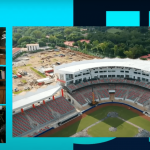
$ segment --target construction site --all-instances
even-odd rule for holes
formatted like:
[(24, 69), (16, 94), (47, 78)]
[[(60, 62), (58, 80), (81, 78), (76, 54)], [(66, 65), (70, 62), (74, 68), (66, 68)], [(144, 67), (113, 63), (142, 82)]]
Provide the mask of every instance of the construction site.
[(53, 70), (55, 69), (53, 69), (55, 65), (60, 65), (65, 63), (69, 63), (73, 61), (78, 61), (94, 59), (94, 58), (101, 59), (98, 57), (92, 56), (85, 54), (82, 53), (78, 51), (74, 51), (67, 48), (58, 47), (57, 49), (47, 50), (41, 52), (33, 53), (26, 53), (21, 56), (15, 60), (14, 59), (13, 66), (13, 76), (12, 74), (13, 80), (13, 96), (20, 94), (22, 95), (31, 90), (34, 91), (38, 89), (39, 88), (44, 88), (48, 86), (49, 85), (55, 85), (57, 82), (57, 77), (54, 75)]

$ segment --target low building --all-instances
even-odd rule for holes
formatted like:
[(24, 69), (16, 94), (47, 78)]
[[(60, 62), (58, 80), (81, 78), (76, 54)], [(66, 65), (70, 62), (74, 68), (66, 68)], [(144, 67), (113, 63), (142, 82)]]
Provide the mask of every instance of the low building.
[(66, 41), (63, 43), (67, 46), (69, 46), (73, 47), (73, 45), (74, 41)]
[(139, 57), (141, 58), (150, 59), (150, 54), (147, 55), (143, 56)]
[(83, 39), (79, 41), (82, 42), (90, 43), (90, 40), (87, 40)]
[(38, 70), (42, 73), (50, 73), (54, 71), (53, 68), (41, 68)]
[(13, 48), (13, 59), (15, 57), (22, 52), (21, 49), (22, 48)]
[(29, 52), (30, 51), (35, 51), (39, 49), (39, 44), (27, 44), (26, 46)]

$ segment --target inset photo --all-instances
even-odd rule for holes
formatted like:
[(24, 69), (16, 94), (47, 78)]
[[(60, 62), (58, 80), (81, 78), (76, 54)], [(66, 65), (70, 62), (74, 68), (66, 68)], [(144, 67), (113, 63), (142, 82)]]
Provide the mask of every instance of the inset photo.
[(0, 105), (0, 143), (6, 143), (6, 106), (4, 106)]
[(6, 67), (0, 67), (0, 104), (6, 104)]
[(4, 27), (0, 27), (0, 65), (6, 65), (6, 28)]
[(79, 137), (150, 137), (150, 27), (112, 27), (90, 26), (75, 26), (73, 27), (13, 27), (13, 89), (13, 137), (70, 137), (74, 138)]

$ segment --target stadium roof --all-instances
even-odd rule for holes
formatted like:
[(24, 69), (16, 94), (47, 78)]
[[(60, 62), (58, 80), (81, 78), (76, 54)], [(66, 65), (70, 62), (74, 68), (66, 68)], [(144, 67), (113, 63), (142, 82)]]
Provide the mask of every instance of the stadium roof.
[(28, 92), (27, 94), (23, 95), (19, 95), (13, 98), (13, 110), (17, 110), (33, 104), (37, 102), (41, 101), (53, 96), (56, 93), (62, 88), (61, 86), (57, 84), (58, 85), (53, 86), (49, 86), (45, 88), (38, 89), (37, 91), (33, 92)]
[(139, 69), (146, 71), (150, 71), (150, 62), (148, 61), (136, 59), (128, 59), (130, 58), (122, 59), (117, 58), (113, 59), (110, 59), (106, 58), (104, 59), (98, 59), (86, 60), (82, 61), (74, 62), (68, 64), (64, 64), (57, 66), (54, 67), (54, 72), (57, 73), (68, 73), (72, 74), (76, 72), (78, 72), (82, 70), (93, 68), (100, 67), (129, 67)]

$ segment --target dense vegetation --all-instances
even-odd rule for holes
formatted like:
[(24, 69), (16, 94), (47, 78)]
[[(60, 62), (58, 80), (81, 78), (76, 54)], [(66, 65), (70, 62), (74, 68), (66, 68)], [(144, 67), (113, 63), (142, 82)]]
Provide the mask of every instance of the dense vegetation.
[[(47, 45), (52, 47), (53, 49), (56, 45), (58, 46), (65, 47), (64, 42), (65, 41), (75, 41), (74, 46), (78, 46), (78, 48), (72, 48), (72, 49), (80, 51), (87, 54), (96, 55), (102, 57), (111, 57), (111, 58), (115, 57), (126, 58), (124, 57), (133, 58), (137, 58), (143, 55), (149, 54), (150, 52), (150, 31), (148, 27), (120, 27), (116, 28), (104, 27), (83, 26), (81, 27), (14, 27), (13, 30), (13, 46), (20, 47), (26, 47), (26, 44), (33, 43), (39, 43), (40, 46), (45, 46)], [(85, 39), (90, 40), (90, 43), (82, 42), (78, 41), (82, 39)], [(81, 29), (86, 29), (88, 30), (81, 31)], [(48, 36), (50, 37), (45, 37)]]

